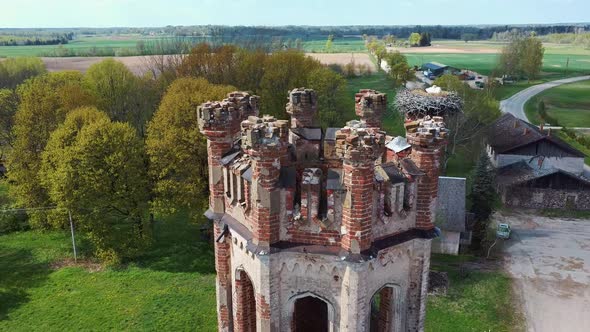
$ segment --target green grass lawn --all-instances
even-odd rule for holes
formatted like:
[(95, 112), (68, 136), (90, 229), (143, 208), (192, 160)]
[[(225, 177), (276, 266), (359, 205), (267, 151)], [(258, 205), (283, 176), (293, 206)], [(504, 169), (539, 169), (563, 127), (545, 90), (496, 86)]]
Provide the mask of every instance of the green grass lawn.
[(559, 138), (566, 142), (572, 146), (586, 155), (587, 156), (583, 159), (585, 160), (585, 164), (590, 165), (590, 149), (587, 148), (562, 132), (558, 132)]
[(152, 248), (141, 257), (122, 268), (108, 269), (92, 272), (83, 267), (54, 267), (61, 262), (72, 262), (71, 244), (68, 232), (23, 232), (0, 236), (0, 331), (37, 331), (60, 330), (74, 331), (91, 330), (180, 330), (216, 331), (215, 291), (213, 251), (211, 245), (200, 240), (198, 227), (185, 221), (181, 216), (156, 223), (156, 239)]
[(465, 275), (459, 273), (461, 263), (474, 259), (469, 256), (454, 256), (433, 254), (430, 267), (434, 270), (447, 272), (450, 280), (450, 287), (446, 295), (428, 296), (425, 332), (434, 332), (511, 331), (520, 330), (521, 323), (513, 302), (511, 280), (501, 271), (470, 271)]
[(537, 110), (538, 104), (542, 99), (544, 101), (547, 114), (556, 119), (559, 125), (570, 127), (590, 127), (590, 81), (583, 81), (574, 83), (566, 84), (546, 90), (532, 98), (525, 104), (525, 112), (530, 122), (535, 123), (542, 123)]

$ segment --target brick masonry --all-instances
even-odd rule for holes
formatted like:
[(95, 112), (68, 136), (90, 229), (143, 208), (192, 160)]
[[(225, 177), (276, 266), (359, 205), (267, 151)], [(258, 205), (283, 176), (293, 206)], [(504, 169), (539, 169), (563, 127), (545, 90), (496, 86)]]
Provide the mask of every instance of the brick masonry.
[[(209, 216), (214, 224), (217, 280), (218, 323), (220, 331), (290, 331), (301, 319), (294, 310), (297, 301), (313, 297), (326, 305), (328, 331), (422, 331), (424, 324), (427, 276), (429, 267), (430, 239), (421, 236), (416, 230), (430, 231), (433, 227), (441, 152), (444, 147), (447, 132), (441, 117), (413, 119), (406, 122), (407, 138), (411, 148), (396, 154), (385, 147), (393, 138), (379, 129), (387, 104), (386, 95), (373, 90), (361, 90), (355, 97), (356, 111), (361, 120), (348, 122), (344, 128), (316, 129), (317, 95), (312, 89), (298, 88), (289, 92), (286, 110), (291, 117), (290, 121), (258, 116), (258, 97), (236, 91), (223, 101), (205, 103), (199, 108), (200, 130), (208, 140), (210, 196)], [(371, 318), (371, 299), (381, 293), (381, 309), (376, 320)], [(392, 197), (393, 182), (405, 194)], [(220, 237), (226, 225), (229, 231)]]

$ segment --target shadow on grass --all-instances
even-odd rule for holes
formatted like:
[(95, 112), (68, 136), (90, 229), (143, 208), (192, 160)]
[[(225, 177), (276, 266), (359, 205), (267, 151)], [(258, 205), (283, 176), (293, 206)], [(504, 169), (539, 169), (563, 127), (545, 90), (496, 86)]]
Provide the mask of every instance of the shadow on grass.
[(155, 221), (153, 232), (154, 236), (154, 242), (150, 248), (146, 250), (145, 254), (136, 259), (137, 264), (142, 267), (160, 271), (175, 272), (196, 272), (202, 274), (211, 274), (215, 273), (214, 259), (214, 251), (212, 242), (201, 238), (200, 226), (190, 221), (186, 215), (181, 214)]
[(6, 319), (10, 312), (29, 300), (29, 296), (27, 290), (38, 286), (47, 280), (47, 278), (51, 271), (47, 263), (36, 262), (30, 250), (9, 248), (0, 245), (0, 321)]

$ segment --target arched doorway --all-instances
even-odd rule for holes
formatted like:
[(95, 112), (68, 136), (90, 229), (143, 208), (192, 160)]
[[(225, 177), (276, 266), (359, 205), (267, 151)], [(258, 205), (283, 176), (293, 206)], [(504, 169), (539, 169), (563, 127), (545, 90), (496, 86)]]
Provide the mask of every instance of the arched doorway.
[(370, 332), (398, 332), (396, 312), (396, 289), (392, 286), (385, 286), (375, 293), (371, 299), (370, 328)]
[(310, 295), (296, 299), (294, 306), (292, 329), (295, 332), (328, 332), (330, 324), (329, 323), (329, 311), (328, 304), (320, 298)]
[(235, 332), (256, 332), (256, 305), (255, 294), (252, 282), (246, 272), (242, 270), (236, 271), (235, 290)]

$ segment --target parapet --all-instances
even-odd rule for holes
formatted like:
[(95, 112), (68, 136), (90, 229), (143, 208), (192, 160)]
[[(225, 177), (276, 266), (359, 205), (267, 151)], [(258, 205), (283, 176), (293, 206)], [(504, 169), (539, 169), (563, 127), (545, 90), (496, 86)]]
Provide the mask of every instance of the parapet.
[(385, 144), (385, 133), (375, 128), (369, 128), (364, 121), (358, 121), (354, 120), (348, 122), (346, 126), (336, 132), (335, 155), (348, 161), (364, 163), (367, 162), (373, 162), (382, 155)]
[(255, 116), (251, 116), (246, 120), (242, 121), (241, 125), (242, 131), (242, 138), (241, 142), (243, 150), (258, 150), (271, 149), (275, 147), (279, 147), (286, 144), (288, 135), (288, 120), (277, 120), (271, 116), (266, 115), (261, 118)]
[(228, 94), (227, 98), (220, 102), (207, 102), (198, 107), (199, 130), (204, 131), (213, 131), (226, 132), (232, 134), (239, 132), (240, 128), (240, 122), (244, 119), (250, 116), (258, 116), (258, 105), (259, 97), (251, 95), (246, 92), (241, 92), (237, 91)]
[(313, 89), (297, 88), (289, 92), (289, 101), (287, 104), (286, 109), (287, 113), (291, 115), (291, 128), (313, 127), (315, 124), (315, 119), (317, 112), (317, 97), (316, 93)]
[(411, 144), (424, 147), (441, 144), (446, 141), (448, 130), (446, 128), (442, 117), (438, 116), (434, 116), (432, 117), (427, 115), (423, 118), (418, 120), (407, 122), (405, 124), (407, 141)]
[(385, 94), (375, 90), (367, 89), (361, 89), (355, 96), (355, 107), (356, 115), (366, 122), (367, 127), (380, 128), (382, 123), (382, 118), (386, 111), (387, 105), (387, 98)]

